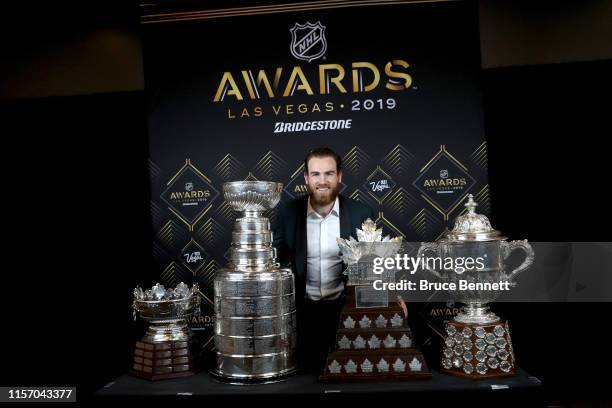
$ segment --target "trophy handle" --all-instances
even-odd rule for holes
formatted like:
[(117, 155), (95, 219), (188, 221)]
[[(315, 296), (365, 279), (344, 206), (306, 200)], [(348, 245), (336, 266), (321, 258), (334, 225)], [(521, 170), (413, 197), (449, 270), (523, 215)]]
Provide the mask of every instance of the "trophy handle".
[(201, 302), (200, 296), (199, 294), (195, 294), (196, 300), (194, 301), (193, 314), (194, 316), (199, 317), (201, 314), (201, 310), (200, 306)]
[(137, 307), (136, 300), (133, 300), (132, 306), (132, 310), (133, 320), (135, 323), (137, 320), (137, 311), (138, 311)]
[[(428, 253), (433, 253), (437, 256), (439, 252), (439, 243), (422, 242), (417, 255), (419, 258), (423, 255), (425, 255)], [(438, 271), (426, 267), (425, 269), (430, 272), (434, 275), (439, 279), (443, 279), (442, 275)]]
[(517, 240), (508, 242), (502, 241), (501, 246), (504, 259), (505, 261), (514, 250), (520, 249), (524, 250), (526, 255), (525, 259), (521, 265), (515, 269), (508, 275), (508, 279), (511, 280), (515, 277), (521, 272), (530, 267), (534, 260), (534, 252), (531, 246), (527, 240)]

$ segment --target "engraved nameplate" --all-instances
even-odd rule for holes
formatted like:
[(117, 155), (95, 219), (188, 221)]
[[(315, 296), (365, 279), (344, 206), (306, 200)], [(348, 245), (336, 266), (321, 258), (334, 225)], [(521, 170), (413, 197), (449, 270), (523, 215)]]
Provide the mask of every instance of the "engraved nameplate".
[(374, 289), (371, 285), (366, 285), (362, 286), (355, 286), (355, 308), (373, 308), (388, 307), (388, 293), (385, 291), (378, 291)]

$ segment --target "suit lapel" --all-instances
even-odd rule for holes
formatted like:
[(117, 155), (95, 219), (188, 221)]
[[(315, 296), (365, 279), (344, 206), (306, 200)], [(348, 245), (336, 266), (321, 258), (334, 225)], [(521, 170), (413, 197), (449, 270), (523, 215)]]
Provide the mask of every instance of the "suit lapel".
[(339, 195), (340, 223), (340, 237), (346, 239), (351, 235), (352, 231), (352, 227), (351, 223), (350, 214), (348, 210), (345, 198)]
[(296, 224), (296, 253), (295, 257), (296, 261), (296, 266), (295, 270), (301, 279), (305, 279), (307, 244), (307, 235), (306, 222), (308, 197), (306, 195), (306, 199), (301, 202), (298, 209)]

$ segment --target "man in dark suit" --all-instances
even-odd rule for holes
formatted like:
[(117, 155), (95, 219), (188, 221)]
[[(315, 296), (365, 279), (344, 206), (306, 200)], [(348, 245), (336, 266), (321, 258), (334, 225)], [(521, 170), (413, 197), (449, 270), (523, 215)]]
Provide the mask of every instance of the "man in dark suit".
[(277, 249), (277, 256), (282, 265), (291, 267), (295, 276), (295, 288), (298, 313), (298, 346), (302, 364), (314, 369), (320, 368), (331, 345), (337, 328), (339, 314), (344, 302), (344, 292), (346, 277), (343, 273), (343, 266), (336, 237), (347, 238), (351, 235), (355, 236), (355, 231), (368, 218), (375, 220), (374, 210), (363, 204), (339, 195), (342, 180), (341, 159), (336, 153), (327, 148), (319, 148), (309, 152), (305, 159), (304, 177), (308, 195), (290, 202), (279, 210), (274, 228), (274, 245)]

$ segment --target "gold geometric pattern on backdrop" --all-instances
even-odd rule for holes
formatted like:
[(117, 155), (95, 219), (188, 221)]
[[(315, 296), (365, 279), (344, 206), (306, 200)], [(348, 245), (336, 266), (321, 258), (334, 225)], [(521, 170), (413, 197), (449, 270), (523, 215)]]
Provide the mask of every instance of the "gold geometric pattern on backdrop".
[(161, 169), (150, 159), (148, 161), (148, 167), (151, 178), (155, 180), (156, 179), (159, 177), (161, 173)]
[(153, 242), (152, 247), (152, 253), (153, 257), (157, 262), (159, 265), (164, 264), (166, 263), (170, 256), (169, 255), (157, 242)]
[(163, 244), (165, 248), (171, 252), (178, 251), (189, 238), (188, 234), (183, 227), (172, 220), (169, 220), (157, 233), (156, 235), (159, 241)]
[(360, 202), (367, 205), (372, 208), (376, 208), (376, 203), (370, 198), (369, 194), (365, 193), (362, 191), (358, 189), (356, 189), (353, 193), (349, 195), (349, 198)]
[(167, 287), (174, 287), (178, 284), (177, 277), (179, 270), (179, 268), (176, 263), (173, 261), (161, 272), (160, 277), (163, 285)]
[(416, 205), (416, 199), (409, 194), (402, 186), (388, 197), (385, 203), (385, 208), (387, 208), (392, 215), (399, 217), (403, 217), (408, 215), (408, 210)]
[(287, 168), (287, 163), (277, 155), (271, 151), (269, 151), (254, 165), (253, 170), (254, 174), (259, 175), (269, 181), (277, 181), (282, 179), (288, 173)]
[(227, 222), (229, 222), (233, 221), (235, 217), (232, 209), (227, 202), (223, 201), (217, 208), (215, 212), (218, 215)]
[(251, 173), (253, 172), (249, 172), (247, 176), (244, 179), (244, 181), (258, 181), (260, 180)]
[(343, 169), (348, 170), (352, 175), (359, 176), (360, 174), (365, 168), (370, 159), (370, 156), (362, 150), (356, 146), (355, 146), (348, 151), (342, 159), (343, 163)]
[[(441, 156), (445, 156), (454, 163), (457, 167), (465, 172), (466, 176), (471, 177), (469, 174), (468, 168), (457, 159), (446, 149), (446, 145), (440, 145), (440, 149), (423, 167), (419, 172), (422, 173), (433, 163)], [(421, 194), (421, 197), (439, 212), (443, 215), (444, 222), (449, 219), (449, 215), (461, 204), (468, 193), (464, 192), (455, 202), (451, 208), (446, 211), (442, 208), (435, 202), (429, 197), (424, 194)], [(472, 177), (471, 180), (475, 181)]]
[(168, 205), (168, 210), (172, 212), (175, 215), (184, 223), (188, 226), (188, 231), (193, 231), (194, 227), (198, 222), (212, 207), (212, 203), (220, 194), (214, 186), (209, 178), (191, 163), (191, 159), (187, 158), (184, 165), (178, 170), (166, 184), (169, 189), (180, 176), (185, 172), (190, 171), (203, 182), (206, 183), (208, 188), (214, 191), (208, 205), (205, 206), (192, 221), (186, 218), (177, 208), (173, 208), (173, 205), (162, 197), (162, 198)]
[(400, 236), (404, 238), (406, 237), (404, 233), (396, 226), (385, 217), (383, 212), (379, 212), (376, 221), (377, 225), (383, 227), (383, 235)]
[(213, 259), (209, 261), (206, 265), (199, 269), (196, 274), (198, 281), (203, 283), (207, 286), (211, 286), (212, 288), (214, 282), (215, 274), (222, 266), (221, 264)]
[(483, 143), (476, 148), (474, 152), (469, 155), (470, 159), (478, 166), (486, 170), (488, 166), (487, 155), (487, 145), (485, 140)]
[(400, 144), (398, 144), (385, 156), (382, 162), (385, 166), (387, 168), (393, 173), (398, 176), (401, 176), (407, 173), (408, 168), (415, 162), (415, 156), (411, 153), (404, 147)]
[(156, 230), (160, 229), (163, 224), (165, 220), (165, 216), (162, 212), (162, 210), (152, 199), (150, 202), (150, 212), (153, 228)]
[(441, 223), (439, 218), (435, 216), (430, 212), (426, 209), (421, 209), (408, 223), (408, 225), (411, 229), (413, 231), (423, 239), (428, 238), (432, 233), (436, 233), (441, 231)]
[(244, 172), (245, 166), (237, 159), (229, 153), (228, 153), (216, 164), (213, 170), (221, 179), (225, 181), (229, 181), (238, 180)]
[[(384, 176), (385, 180), (394, 183), (390, 175), (385, 172), (380, 166), (376, 166), (376, 169), (367, 177), (366, 182), (367, 185), (371, 185), (375, 183), (369, 181), (374, 177), (380, 177), (380, 175)], [(382, 205), (384, 201), (392, 191), (392, 187), (396, 185), (393, 184), (387, 193), (380, 197), (374, 194), (371, 188), (367, 187), (368, 194), (380, 205)]]
[(227, 238), (228, 236), (227, 230), (218, 222), (214, 218), (210, 217), (204, 221), (200, 227), (196, 229), (195, 234), (196, 238), (205, 245), (211, 247), (215, 245), (215, 244), (219, 244), (222, 240)]

